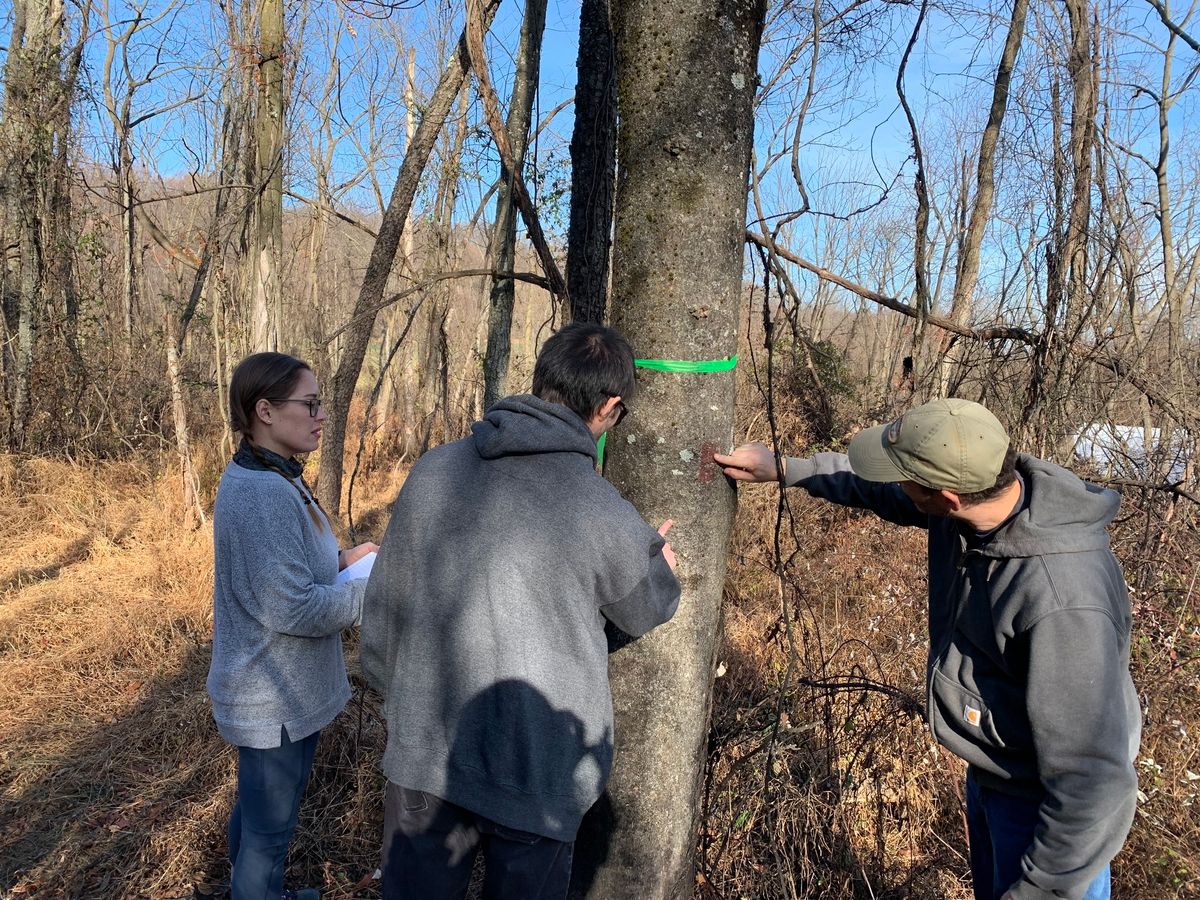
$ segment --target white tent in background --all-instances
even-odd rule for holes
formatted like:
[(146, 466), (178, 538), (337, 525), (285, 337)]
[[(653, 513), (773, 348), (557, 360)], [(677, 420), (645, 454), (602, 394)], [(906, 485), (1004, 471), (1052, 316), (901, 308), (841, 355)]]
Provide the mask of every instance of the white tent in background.
[(1164, 446), (1161, 430), (1157, 428), (1148, 429), (1138, 426), (1092, 423), (1075, 434), (1074, 454), (1078, 460), (1090, 462), (1109, 477), (1143, 480), (1181, 481), (1184, 477), (1185, 468), (1194, 451), (1194, 445), (1185, 430), (1178, 429), (1171, 433), (1169, 443)]

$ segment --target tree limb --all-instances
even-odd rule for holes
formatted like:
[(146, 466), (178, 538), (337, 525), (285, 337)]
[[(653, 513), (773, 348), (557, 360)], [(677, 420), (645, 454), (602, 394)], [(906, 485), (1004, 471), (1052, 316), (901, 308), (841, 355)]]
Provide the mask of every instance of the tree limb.
[(1183, 41), (1196, 52), (1200, 53), (1200, 42), (1193, 38), (1171, 19), (1165, 6), (1160, 0), (1147, 0), (1148, 4), (1157, 12), (1162, 23), (1170, 32)]
[(1095, 483), (1105, 485), (1140, 488), (1171, 493), (1189, 500), (1200, 506), (1200, 496), (1183, 488), (1181, 482), (1175, 482), (1165, 481), (1160, 483), (1131, 479), (1121, 479), (1088, 479)]
[(1025, 329), (1011, 326), (994, 325), (983, 329), (974, 329), (935, 315), (922, 316), (917, 308), (896, 298), (886, 296), (823, 268), (781, 247), (768, 237), (748, 230), (746, 234), (747, 240), (810, 272), (823, 280), (839, 286), (863, 298), (915, 319), (924, 319), (929, 324), (966, 338), (982, 341), (1012, 339), (1029, 345), (1036, 341), (1037, 335)]
[(168, 237), (151, 218), (140, 203), (135, 203), (134, 208), (135, 214), (150, 238), (172, 258), (190, 268), (195, 270), (201, 266), (201, 259), (191, 250), (177, 244)]
[(548, 245), (536, 211), (521, 172), (515, 167), (514, 156), (500, 111), (498, 98), (491, 83), (483, 43), (484, 23), (483, 0), (467, 0), (466, 45), (472, 70), (483, 102), (484, 116), (495, 143), (503, 165), (511, 173), (514, 198), (532, 244), (545, 272), (550, 292), (559, 300), (567, 299), (566, 283)]
[(284, 195), (314, 207), (319, 210), (327, 212), (342, 221), (365, 233), (374, 239), (378, 238), (378, 233), (359, 220), (340, 212), (334, 208), (317, 200), (301, 195), (289, 190), (285, 190)]
[(326, 346), (342, 334), (356, 325), (359, 320), (376, 315), (382, 310), (414, 294), (425, 290), (442, 281), (461, 278), (489, 276), (499, 278), (506, 278), (531, 284), (549, 291), (551, 289), (549, 281), (544, 277), (535, 273), (508, 271), (500, 271), (488, 268), (441, 272), (413, 286), (391, 296), (370, 308), (358, 312), (350, 320), (327, 336), (321, 343)]
[[(901, 300), (881, 294), (821, 267), (779, 246), (767, 236), (746, 230), (747, 240), (810, 272), (819, 278), (841, 287), (863, 298), (919, 321), (924, 321), (943, 330), (974, 341), (1012, 340), (1030, 347), (1040, 347), (1045, 335), (1014, 326), (995, 325), (974, 329), (938, 316), (922, 316), (919, 310)], [(1132, 385), (1177, 422), (1193, 431), (1200, 431), (1200, 416), (1192, 409), (1185, 408), (1133, 369), (1129, 363), (1094, 346), (1072, 341), (1063, 348), (1072, 355), (1100, 366)]]

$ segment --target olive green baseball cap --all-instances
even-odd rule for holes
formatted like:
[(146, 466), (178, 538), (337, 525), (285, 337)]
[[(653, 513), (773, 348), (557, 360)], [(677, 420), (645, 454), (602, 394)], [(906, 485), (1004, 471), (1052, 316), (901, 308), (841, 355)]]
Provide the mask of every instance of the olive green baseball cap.
[(864, 430), (852, 439), (848, 451), (851, 466), (855, 474), (868, 481), (881, 482), (911, 481), (932, 489), (971, 493), (994, 487), (1009, 446), (1009, 437), (998, 419), (985, 407), (972, 401), (950, 398), (933, 400), (908, 412), (893, 422)]

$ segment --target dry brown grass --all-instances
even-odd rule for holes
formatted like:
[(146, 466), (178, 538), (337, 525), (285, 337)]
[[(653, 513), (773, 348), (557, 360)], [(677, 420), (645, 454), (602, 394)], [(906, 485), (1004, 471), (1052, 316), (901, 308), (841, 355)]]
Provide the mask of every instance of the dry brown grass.
[[(965, 851), (959, 807), (960, 766), (951, 757), (933, 747), (916, 709), (923, 703), (923, 670), (925, 653), (923, 535), (898, 532), (868, 516), (835, 509), (794, 492), (787, 497), (804, 550), (787, 565), (782, 598), (771, 551), (777, 490), (766, 486), (742, 496), (727, 588), (722, 677), (717, 683), (710, 747), (710, 789), (706, 798), (707, 831), (702, 844), (704, 873), (713, 896), (727, 898), (967, 897)], [(785, 556), (795, 541), (784, 535)]]
[[(0, 457), (0, 505), (6, 512), (0, 543), (0, 864), (0, 895), (50, 897), (191, 897), (194, 885), (224, 880), (224, 828), (233, 795), (236, 758), (214, 729), (204, 687), (211, 649), (211, 530), (185, 530), (174, 481), (125, 463), (83, 468), (57, 462)], [(323, 741), (293, 858), (293, 874), (344, 893), (375, 865), (379, 825), (377, 760), (383, 732), (372, 704), (363, 704), (361, 732), (358, 701)], [(396, 472), (375, 475), (376, 488), (394, 483)]]
[[(0, 541), (0, 897), (170, 898), (191, 896), (194, 886), (224, 881), (224, 825), (233, 796), (234, 754), (215, 733), (203, 688), (210, 653), (211, 541), (208, 529), (185, 530), (174, 481), (134, 464), (81, 465), (0, 457), (0, 507), (6, 511)], [(792, 526), (784, 530), (785, 589), (773, 573), (774, 487), (743, 490), (726, 592), (723, 673), (715, 688), (698, 898), (917, 898), (964, 900), (968, 893), (959, 763), (931, 745), (913, 702), (921, 703), (926, 634), (923, 536), (789, 492)], [(1135, 676), (1149, 709), (1140, 773), (1145, 794), (1129, 844), (1115, 863), (1117, 896), (1159, 900), (1200, 895), (1200, 817), (1196, 817), (1200, 622), (1196, 608), (1196, 528), (1163, 521), (1161, 498), (1130, 498), (1115, 543), (1137, 590)], [(291, 859), (290, 881), (323, 885), (331, 898), (374, 895), (354, 887), (374, 866), (378, 851), (381, 780), (376, 768), (385, 732), (370, 697), (355, 702), (324, 736)], [(367, 471), (355, 497), (367, 534), (378, 534), (403, 472), (381, 464)]]
[[(927, 649), (925, 535), (789, 491), (782, 532), (782, 578), (777, 577), (773, 546), (779, 491), (768, 486), (741, 492), (725, 596), (724, 676), (716, 682), (701, 858), (701, 896), (726, 900), (857, 900), (891, 898), (966, 900), (970, 895), (960, 761), (933, 745), (918, 709), (924, 705), (924, 668)], [(1113, 544), (1134, 589), (1133, 673), (1147, 713), (1138, 770), (1143, 794), (1128, 844), (1114, 862), (1114, 896), (1158, 900), (1200, 896), (1200, 818), (1194, 810), (1200, 783), (1200, 609), (1196, 606), (1200, 557), (1199, 509), (1170, 505), (1163, 493), (1126, 493)], [(790, 453), (816, 452), (805, 441), (819, 437), (786, 416), (780, 427)], [(767, 439), (767, 423), (760, 415), (750, 438)]]

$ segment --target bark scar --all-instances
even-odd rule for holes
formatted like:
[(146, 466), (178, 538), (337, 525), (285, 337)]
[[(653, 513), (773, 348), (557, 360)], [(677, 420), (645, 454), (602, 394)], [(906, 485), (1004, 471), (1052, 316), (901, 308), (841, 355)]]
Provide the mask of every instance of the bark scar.
[(721, 468), (714, 462), (714, 455), (717, 449), (715, 444), (710, 442), (704, 442), (701, 447), (698, 481), (702, 483), (708, 483), (714, 481), (717, 475), (721, 472)]

